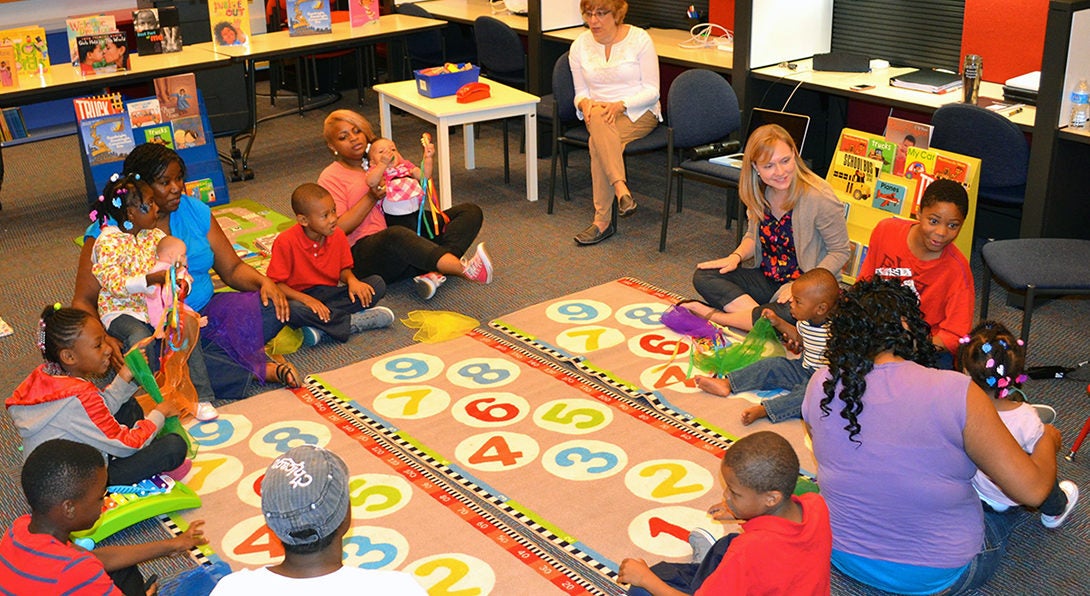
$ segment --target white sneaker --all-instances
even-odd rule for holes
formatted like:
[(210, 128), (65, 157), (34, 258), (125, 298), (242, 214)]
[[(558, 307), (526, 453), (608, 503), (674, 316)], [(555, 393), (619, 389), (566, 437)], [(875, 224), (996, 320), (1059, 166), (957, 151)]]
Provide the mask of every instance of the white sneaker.
[(1078, 486), (1073, 482), (1069, 480), (1064, 480), (1059, 483), (1059, 487), (1067, 496), (1068, 502), (1063, 512), (1055, 516), (1041, 515), (1041, 522), (1044, 527), (1052, 529), (1057, 528), (1062, 525), (1073, 510), (1078, 500), (1079, 492)]
[(437, 272), (431, 272), (414, 277), (413, 280), (417, 294), (424, 300), (429, 300), (434, 296), (439, 286), (443, 284), (446, 280), (445, 276)]
[(690, 531), (688, 538), (688, 542), (692, 548), (693, 552), (692, 554), (691, 563), (700, 564), (712, 548), (717, 540), (711, 532), (703, 528), (696, 528)]
[(485, 249), (484, 243), (480, 242), (473, 257), (469, 259), (461, 259), (466, 277), (471, 280), (479, 283), (488, 284), (492, 281), (493, 269), (491, 260)]
[(390, 326), (395, 321), (395, 315), (389, 308), (382, 306), (376, 306), (351, 314), (350, 323), (351, 332), (355, 334), (367, 330), (383, 328)]
[(218, 412), (212, 404), (208, 402), (199, 402), (195, 416), (196, 419), (201, 422), (206, 422), (216, 420), (218, 417)]
[(302, 347), (312, 347), (322, 342), (326, 335), (323, 331), (317, 328), (308, 326), (303, 326), (299, 328), (302, 335)]

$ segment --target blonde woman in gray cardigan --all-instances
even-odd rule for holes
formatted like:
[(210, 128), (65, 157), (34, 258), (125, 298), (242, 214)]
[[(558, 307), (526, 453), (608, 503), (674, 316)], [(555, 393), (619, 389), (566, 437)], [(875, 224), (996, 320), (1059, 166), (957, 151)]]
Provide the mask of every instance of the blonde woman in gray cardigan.
[(771, 124), (756, 128), (746, 143), (739, 183), (740, 196), (747, 209), (748, 229), (740, 244), (726, 257), (699, 263), (693, 277), (694, 287), (706, 303), (690, 302), (685, 308), (717, 323), (744, 330), (750, 329), (761, 311), (760, 307), (767, 304), (786, 321), (793, 322), (788, 306), (792, 298), (791, 282), (802, 273), (820, 267), (837, 275), (850, 257), (850, 248), (843, 207), (830, 186), (805, 165), (790, 135), (780, 126)]

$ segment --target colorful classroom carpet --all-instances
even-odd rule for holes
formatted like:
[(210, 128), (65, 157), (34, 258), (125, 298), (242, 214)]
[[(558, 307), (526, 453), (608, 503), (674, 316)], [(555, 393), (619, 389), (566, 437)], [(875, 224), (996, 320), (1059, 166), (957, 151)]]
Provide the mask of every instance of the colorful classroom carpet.
[(728, 421), (750, 398), (718, 399), (685, 390), (685, 364), (673, 355), (680, 339), (659, 324), (658, 315), (677, 298), (635, 280), (623, 279), (511, 314), (491, 324), (510, 336), (479, 330), (443, 343), (417, 345), (309, 377), (306, 390), (270, 392), (220, 408), (221, 419), (190, 427), (201, 448), (186, 482), (203, 497), (201, 509), (182, 513), (185, 520), (207, 519), (208, 554), (223, 559), (236, 569), (270, 564), (282, 557), (282, 548), (262, 522), (258, 489), (264, 469), (277, 454), (303, 442), (322, 445), (340, 453), (351, 469), (353, 525), (345, 545), (345, 562), (367, 568), (406, 570), (432, 594), (623, 593), (614, 578), (623, 557), (680, 561), (689, 559), (688, 530), (700, 526), (719, 536), (737, 528), (711, 521), (706, 507), (721, 500), (718, 462), (731, 440)]

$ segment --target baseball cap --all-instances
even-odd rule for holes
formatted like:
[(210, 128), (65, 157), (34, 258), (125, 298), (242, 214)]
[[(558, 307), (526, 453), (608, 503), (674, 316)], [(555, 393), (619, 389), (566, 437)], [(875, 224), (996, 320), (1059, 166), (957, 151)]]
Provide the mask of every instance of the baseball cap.
[(299, 546), (314, 543), (334, 532), (345, 518), (349, 506), (348, 469), (343, 460), (333, 452), (311, 445), (302, 445), (292, 449), (277, 458), (268, 468), (261, 485), (262, 509), (268, 526), (284, 544)]

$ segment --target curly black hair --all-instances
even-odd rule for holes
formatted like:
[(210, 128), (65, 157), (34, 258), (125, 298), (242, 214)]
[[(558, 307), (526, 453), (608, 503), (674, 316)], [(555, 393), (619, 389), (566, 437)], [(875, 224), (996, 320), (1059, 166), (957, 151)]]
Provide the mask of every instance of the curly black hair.
[(120, 228), (128, 232), (133, 228), (128, 213), (129, 208), (140, 208), (144, 203), (144, 193), (151, 187), (137, 174), (130, 173), (123, 175), (115, 174), (105, 186), (97, 202), (92, 203), (90, 215), (98, 224), (105, 225), (111, 220)]
[(874, 358), (884, 351), (892, 350), (893, 354), (929, 367), (934, 365), (935, 350), (930, 338), (930, 327), (924, 320), (916, 294), (898, 281), (874, 278), (857, 282), (841, 296), (836, 310), (831, 318), (826, 354), (829, 361), (829, 378), (823, 385), (825, 396), (819, 403), (824, 417), (831, 413), (831, 402), (838, 397), (843, 404), (839, 415), (848, 422), (844, 428), (853, 442), (859, 442), (855, 437), (862, 431), (858, 419), (864, 407), (862, 397), (866, 390), (866, 375), (874, 368)]

